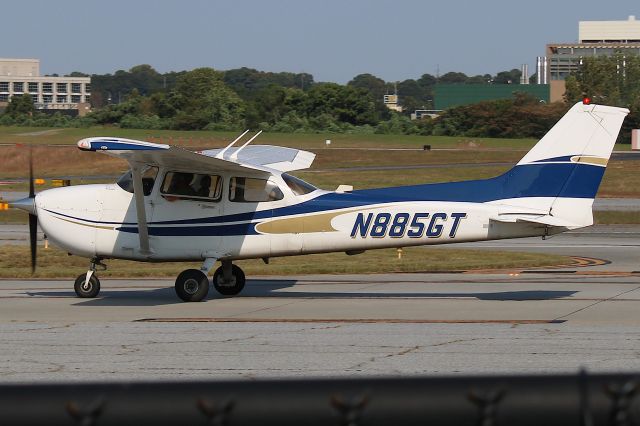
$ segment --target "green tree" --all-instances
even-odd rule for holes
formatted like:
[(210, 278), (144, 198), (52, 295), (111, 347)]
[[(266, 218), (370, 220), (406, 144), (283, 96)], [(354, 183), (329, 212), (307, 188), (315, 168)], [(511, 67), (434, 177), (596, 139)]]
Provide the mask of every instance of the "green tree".
[(566, 78), (566, 91), (564, 97), (567, 103), (572, 104), (588, 97), (595, 103), (629, 108), (631, 112), (623, 123), (622, 131), (619, 137), (619, 142), (630, 143), (630, 129), (640, 128), (640, 56), (618, 53), (611, 56), (588, 57), (583, 59), (581, 64), (577, 71)]
[(297, 89), (289, 89), (273, 84), (259, 91), (252, 101), (247, 102), (247, 110), (246, 114), (247, 124), (250, 127), (256, 127), (261, 123), (265, 123), (272, 125), (279, 121), (289, 112), (289, 108), (286, 102), (289, 91)]
[(493, 84), (520, 84), (520, 79), (522, 74), (519, 69), (513, 69), (509, 71), (502, 71), (497, 73), (493, 80)]
[(31, 96), (28, 94), (21, 95), (14, 95), (11, 97), (7, 107), (5, 110), (4, 114), (12, 118), (22, 118), (31, 117), (36, 111)]
[(347, 123), (354, 125), (376, 124), (378, 120), (378, 116), (375, 105), (375, 102), (371, 95), (363, 89), (350, 86), (343, 86), (333, 83), (317, 84), (307, 92), (307, 97), (303, 105), (304, 109), (305, 115), (310, 118), (325, 114), (332, 116), (336, 121)]
[(438, 83), (446, 84), (459, 83), (467, 83), (468, 77), (465, 73), (459, 72), (448, 72), (438, 78)]
[(235, 92), (226, 86), (222, 79), (223, 74), (211, 68), (199, 68), (186, 73), (177, 79), (175, 90), (172, 94), (172, 104), (177, 112), (174, 123), (175, 127), (179, 129), (225, 129), (234, 130), (244, 126), (244, 103)]
[(254, 69), (244, 67), (242, 68), (225, 71), (223, 77), (225, 84), (237, 93), (243, 100), (251, 100), (258, 95), (261, 91), (272, 85), (288, 88), (294, 88), (306, 91), (311, 88), (314, 83), (314, 79), (312, 74), (283, 72), (276, 73), (259, 71)]
[(383, 80), (371, 74), (366, 73), (364, 74), (360, 74), (356, 76), (350, 81), (346, 84), (349, 86), (366, 90), (374, 99), (382, 101), (384, 95), (388, 93), (389, 87), (387, 83)]

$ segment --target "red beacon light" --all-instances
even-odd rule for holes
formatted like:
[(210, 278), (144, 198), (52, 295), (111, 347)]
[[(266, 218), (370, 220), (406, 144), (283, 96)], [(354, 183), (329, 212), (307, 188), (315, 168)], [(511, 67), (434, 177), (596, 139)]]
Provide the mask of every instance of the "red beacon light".
[(584, 105), (590, 105), (591, 103), (591, 99), (588, 97), (584, 97), (582, 101)]

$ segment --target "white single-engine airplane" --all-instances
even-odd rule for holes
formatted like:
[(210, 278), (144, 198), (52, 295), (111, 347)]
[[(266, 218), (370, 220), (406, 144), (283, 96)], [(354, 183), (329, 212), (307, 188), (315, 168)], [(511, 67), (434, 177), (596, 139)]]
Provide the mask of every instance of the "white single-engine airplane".
[(208, 273), (219, 259), (222, 265), (213, 274), (213, 287), (223, 295), (237, 295), (245, 286), (245, 274), (233, 261), (241, 259), (262, 258), (340, 251), (353, 254), (373, 249), (551, 235), (593, 224), (592, 205), (623, 121), (629, 110), (584, 102), (576, 104), (510, 171), (490, 179), (361, 190), (341, 186), (335, 191), (320, 190), (286, 172), (309, 168), (315, 156), (312, 152), (273, 146), (248, 146), (252, 139), (237, 148), (233, 146), (246, 132), (224, 149), (193, 152), (172, 146), (110, 137), (85, 138), (77, 143), (80, 150), (101, 152), (127, 160), (131, 169), (115, 183), (87, 185), (50, 189), (34, 195), (32, 170), (29, 197), (10, 204), (29, 212), (33, 268), (35, 264), (35, 237), (37, 221), (51, 242), (74, 255), (90, 258), (90, 269), (76, 278), (75, 291), (79, 297), (96, 297), (101, 287), (95, 272), (104, 259), (118, 258), (145, 262), (202, 261), (202, 268), (182, 271), (174, 282), (177, 294), (183, 301), (202, 301), (209, 291)]

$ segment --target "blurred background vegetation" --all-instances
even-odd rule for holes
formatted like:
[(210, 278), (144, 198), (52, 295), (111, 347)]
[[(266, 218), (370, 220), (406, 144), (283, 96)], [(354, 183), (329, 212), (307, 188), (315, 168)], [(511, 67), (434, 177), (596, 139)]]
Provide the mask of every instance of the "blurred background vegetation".
[[(209, 68), (200, 68), (189, 71), (160, 73), (147, 64), (105, 75), (92, 75), (92, 112), (84, 117), (39, 113), (33, 107), (29, 95), (14, 96), (0, 118), (0, 125), (44, 127), (78, 127), (111, 126), (135, 129), (210, 130), (238, 131), (247, 128), (284, 133), (321, 133), (387, 134), (516, 138), (531, 137), (539, 139), (573, 104), (588, 95), (594, 102), (630, 108), (632, 113), (625, 123), (620, 140), (628, 140), (630, 129), (640, 127), (640, 57), (620, 56), (586, 58), (581, 68), (567, 79), (565, 102), (546, 104), (518, 90), (520, 71), (516, 69), (491, 75), (468, 76), (458, 72), (450, 72), (438, 77), (428, 74), (398, 82), (387, 82), (370, 74), (360, 74), (344, 85), (333, 83), (316, 82), (310, 73), (265, 72), (247, 68), (220, 71)], [(416, 109), (433, 109), (434, 87), (438, 84), (459, 84), (510, 84), (514, 87), (512, 99), (489, 101), (447, 109), (436, 118), (426, 117), (412, 121), (408, 115)], [(383, 102), (383, 95), (398, 93), (404, 112), (389, 110)], [(88, 76), (75, 71), (71, 76)], [(624, 72), (620, 71), (620, 62), (624, 60)]]

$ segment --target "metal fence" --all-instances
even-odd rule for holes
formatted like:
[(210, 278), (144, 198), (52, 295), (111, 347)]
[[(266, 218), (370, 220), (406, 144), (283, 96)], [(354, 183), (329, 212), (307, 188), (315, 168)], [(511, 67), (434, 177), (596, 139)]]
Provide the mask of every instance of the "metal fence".
[(575, 375), (454, 377), (359, 379), (281, 380), (142, 383), (6, 385), (0, 386), (0, 425), (219, 425), (295, 425), (299, 426), (328, 425), (457, 425), (489, 426), (496, 425), (583, 425), (640, 425), (640, 408), (636, 397), (640, 383), (637, 375), (590, 375), (582, 372)]

